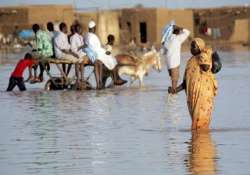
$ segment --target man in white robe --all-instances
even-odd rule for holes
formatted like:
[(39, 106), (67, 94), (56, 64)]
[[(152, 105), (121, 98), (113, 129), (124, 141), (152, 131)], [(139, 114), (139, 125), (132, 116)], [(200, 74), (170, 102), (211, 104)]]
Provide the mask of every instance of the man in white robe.
[[(76, 64), (79, 63), (81, 64), (83, 62), (83, 58), (78, 58), (78, 55), (73, 52), (72, 53), (71, 47), (68, 41), (67, 30), (67, 25), (64, 23), (62, 23), (59, 25), (60, 31), (56, 36), (54, 40), (55, 55), (57, 59), (62, 59), (67, 60), (73, 63), (75, 63), (75, 68), (77, 79), (79, 78), (79, 66)], [(64, 69), (64, 73), (67, 75), (69, 73), (69, 69), (66, 73), (66, 69)]]
[[(79, 59), (84, 60), (84, 59), (86, 55), (86, 53), (81, 49), (79, 50), (78, 48), (82, 46), (83, 44), (84, 46), (83, 38), (81, 34), (81, 26), (78, 24), (77, 24), (73, 26), (75, 32), (70, 38), (70, 45), (72, 53)], [(84, 78), (84, 66), (83, 61), (81, 65), (80, 63), (80, 79), (83, 80)]]
[(97, 88), (100, 89), (105, 87), (105, 81), (103, 75), (103, 63), (105, 67), (112, 72), (112, 77), (115, 85), (122, 85), (126, 83), (127, 81), (120, 78), (118, 74), (117, 62), (114, 56), (103, 47), (102, 46), (100, 40), (96, 34), (95, 35), (96, 30), (96, 26), (95, 22), (91, 20), (89, 23), (88, 28), (89, 26), (89, 31), (84, 37), (84, 41), (85, 47), (86, 47), (93, 52), (95, 56), (90, 58), (91, 62), (95, 65), (95, 72), (96, 78)]

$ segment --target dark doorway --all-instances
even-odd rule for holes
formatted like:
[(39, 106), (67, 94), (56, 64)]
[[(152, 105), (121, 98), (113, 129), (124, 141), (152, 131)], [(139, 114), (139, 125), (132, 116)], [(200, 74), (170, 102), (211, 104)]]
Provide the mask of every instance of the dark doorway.
[(146, 22), (141, 22), (140, 25), (140, 35), (141, 43), (147, 43), (147, 26)]
[(127, 22), (127, 28), (130, 33), (132, 33), (132, 29), (131, 24), (130, 22)]

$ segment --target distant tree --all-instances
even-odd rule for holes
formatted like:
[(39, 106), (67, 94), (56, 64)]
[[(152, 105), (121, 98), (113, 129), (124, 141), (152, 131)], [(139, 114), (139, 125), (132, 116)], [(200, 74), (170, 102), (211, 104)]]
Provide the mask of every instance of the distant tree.
[(139, 3), (134, 6), (136, 8), (143, 8), (145, 6), (143, 4)]

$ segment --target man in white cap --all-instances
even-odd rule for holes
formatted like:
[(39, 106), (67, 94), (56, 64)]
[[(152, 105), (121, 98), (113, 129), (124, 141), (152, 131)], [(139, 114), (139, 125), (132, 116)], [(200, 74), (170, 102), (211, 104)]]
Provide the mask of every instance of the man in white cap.
[(103, 48), (99, 39), (97, 35), (95, 34), (96, 30), (96, 25), (94, 21), (92, 20), (91, 20), (88, 25), (89, 31), (84, 37), (84, 40), (85, 46), (88, 49), (87, 54), (88, 55), (89, 55), (88, 52), (89, 51), (94, 53), (92, 54), (96, 56), (90, 58), (91, 62), (95, 65), (95, 72), (97, 87), (99, 89), (104, 88), (105, 84), (103, 83), (106, 83), (102, 81), (103, 77), (103, 64), (104, 64), (106, 68), (112, 72), (114, 84), (117, 85), (121, 85), (126, 83), (128, 81), (123, 80), (118, 76), (117, 63), (116, 59), (112, 56), (110, 52), (108, 52)]

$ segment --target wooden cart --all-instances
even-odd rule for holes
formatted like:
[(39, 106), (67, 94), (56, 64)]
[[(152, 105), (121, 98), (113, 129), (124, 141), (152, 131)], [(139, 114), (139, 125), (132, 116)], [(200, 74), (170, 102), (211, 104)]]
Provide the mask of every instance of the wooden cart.
[[(56, 65), (57, 68), (60, 73), (60, 76), (54, 76), (46, 69), (45, 69), (48, 76), (49, 76), (49, 80), (46, 82), (45, 86), (45, 90), (49, 90), (47, 91), (54, 90), (62, 90), (66, 89), (71, 90), (88, 90), (93, 89), (92, 85), (86, 80), (80, 81), (78, 84), (75, 77), (67, 77), (63, 70), (61, 65), (64, 64), (68, 65), (73, 64), (75, 65), (80, 63), (73, 63), (67, 60), (59, 59), (47, 58), (43, 61), (42, 65), (43, 64), (47, 63)], [(84, 64), (85, 65), (91, 66), (91, 65), (87, 59), (85, 59)]]

